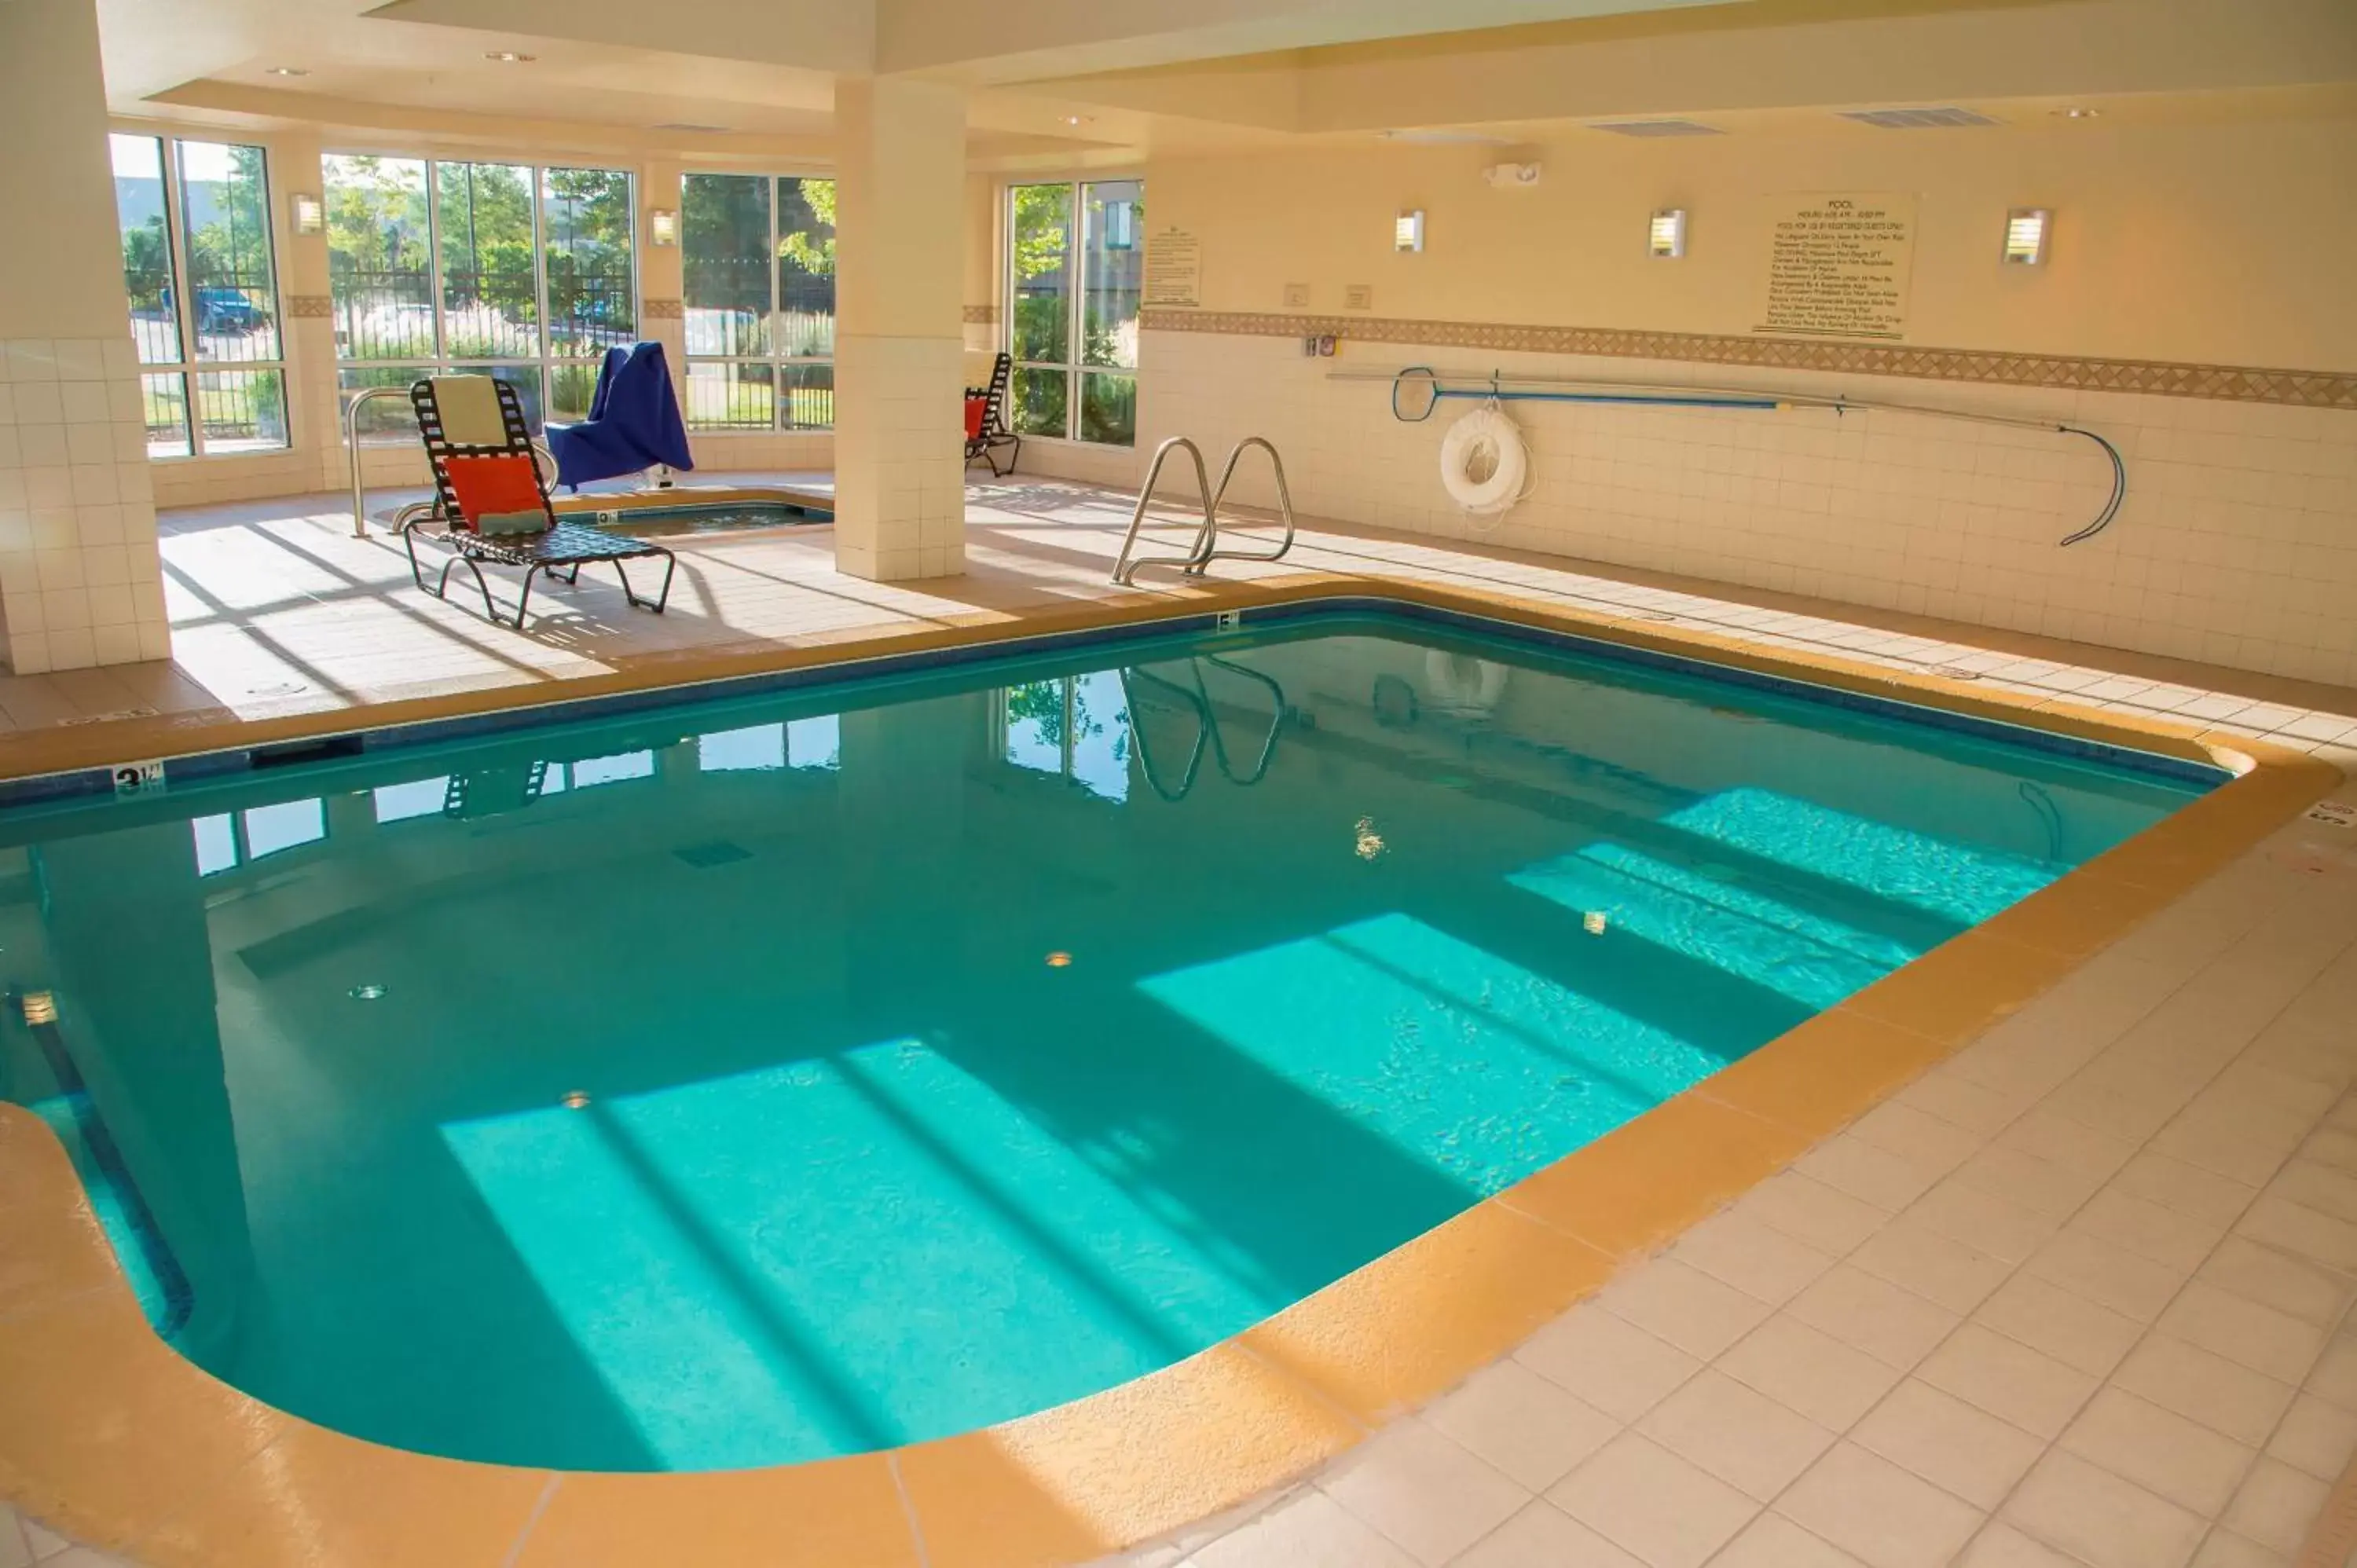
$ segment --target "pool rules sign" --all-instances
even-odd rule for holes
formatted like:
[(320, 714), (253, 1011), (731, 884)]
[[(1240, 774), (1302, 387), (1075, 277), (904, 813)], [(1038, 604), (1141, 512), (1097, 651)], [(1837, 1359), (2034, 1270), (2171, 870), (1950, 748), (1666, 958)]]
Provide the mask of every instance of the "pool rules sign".
[(1760, 332), (1828, 338), (1895, 340), (1903, 338), (1916, 223), (1912, 195), (1810, 194), (1773, 199), (1769, 279)]

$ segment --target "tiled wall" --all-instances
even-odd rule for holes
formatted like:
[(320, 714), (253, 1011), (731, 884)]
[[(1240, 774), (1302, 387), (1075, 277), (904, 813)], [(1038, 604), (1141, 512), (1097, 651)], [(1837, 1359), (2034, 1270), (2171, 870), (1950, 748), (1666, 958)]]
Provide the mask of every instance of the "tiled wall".
[(134, 347), (127, 330), (116, 338), (68, 339), (17, 339), (0, 342), (0, 608), (5, 610), (6, 660), (14, 671), (27, 673), (168, 657), (169, 645), (157, 551), (156, 513)]
[[(1135, 485), (1157, 441), (1182, 433), (1201, 443), (1213, 470), (1243, 435), (1266, 435), (1284, 453), (1295, 506), (1304, 513), (1450, 538), (1487, 537), (1503, 544), (2344, 684), (2357, 683), (2357, 412), (2267, 403), (1840, 374), (1798, 370), (1346, 341), (1338, 359), (1307, 360), (1295, 338), (1149, 330), (1144, 338), (1138, 448), (1120, 456), (1046, 443), (1026, 445), (1023, 471)], [(2044, 433), (1889, 413), (1674, 411), (1530, 403), (1510, 404), (1534, 457), (1530, 499), (1500, 521), (1464, 518), (1446, 498), (1437, 474), (1441, 436), (1473, 403), (1445, 402), (1426, 424), (1395, 422), (1387, 381), (1329, 381), (1331, 371), (1385, 372), (1415, 362), (1520, 373), (1846, 395), (2082, 424), (2112, 438), (2126, 457), (2128, 499), (2109, 531), (2066, 551), (2056, 542), (2093, 517), (2109, 489), (2109, 465), (2090, 443)], [(1258, 459), (1248, 460), (1234, 494), (1248, 504), (1273, 499)]]

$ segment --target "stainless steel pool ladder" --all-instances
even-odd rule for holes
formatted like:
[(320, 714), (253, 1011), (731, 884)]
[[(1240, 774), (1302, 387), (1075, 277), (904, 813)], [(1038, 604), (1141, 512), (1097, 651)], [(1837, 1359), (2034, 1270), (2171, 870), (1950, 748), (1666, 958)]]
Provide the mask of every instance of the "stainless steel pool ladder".
[[(1193, 689), (1142, 667), (1125, 667), (1119, 671), (1134, 745), (1148, 784), (1161, 799), (1174, 802), (1185, 799), (1196, 783), (1207, 742), (1221, 773), (1232, 783), (1246, 786), (1257, 784), (1268, 772), (1286, 709), (1284, 689), (1272, 676), (1215, 655), (1189, 659)], [(1205, 661), (1265, 686), (1273, 697), (1272, 717), (1257, 757), (1247, 773), (1240, 776), (1232, 766), (1200, 671)], [(1133, 679), (1175, 693), (1191, 710), (1199, 726), (1177, 788), (1167, 786), (1156, 764), (1132, 684)]]
[[(1115, 585), (1130, 585), (1138, 569), (1149, 565), (1177, 565), (1188, 575), (1202, 575), (1211, 562), (1220, 559), (1266, 562), (1281, 559), (1289, 552), (1295, 539), (1295, 519), (1281, 456), (1271, 441), (1256, 435), (1244, 438), (1231, 451), (1216, 490), (1209, 483), (1201, 449), (1187, 436), (1173, 436), (1158, 446), (1138, 497), (1111, 580)], [(1256, 446), (1271, 457), (1284, 535), (1274, 550), (1264, 552), (1222, 551), (1218, 548), (1218, 512), (1246, 449)], [(1176, 448), (1184, 448), (1192, 459), (1197, 476), (1202, 520), (1193, 545), (1183, 554), (1135, 555), (1139, 533), (1165, 462)]]

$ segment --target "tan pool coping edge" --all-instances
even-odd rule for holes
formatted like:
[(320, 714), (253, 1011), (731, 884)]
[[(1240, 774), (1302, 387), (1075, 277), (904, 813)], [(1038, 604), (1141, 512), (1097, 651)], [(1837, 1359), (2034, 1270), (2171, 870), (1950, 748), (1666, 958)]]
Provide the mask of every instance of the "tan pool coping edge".
[(761, 1470), (688, 1475), (557, 1474), (416, 1455), (330, 1432), (251, 1400), (184, 1360), (154, 1336), (122, 1276), (62, 1147), (30, 1112), (0, 1109), (0, 1496), (65, 1533), (159, 1568), (359, 1561), (433, 1568), (472, 1563), (547, 1568), (705, 1560), (839, 1568), (868, 1564), (1055, 1568), (1152, 1539), (1291, 1480), (1501, 1355), (1609, 1278), (1740, 1194), (2020, 1006), (2338, 785), (2340, 770), (2306, 755), (2224, 734), (1747, 643), (1731, 638), (1493, 594), (1340, 575), (1307, 574), (1273, 584), (1220, 584), (1082, 605), (959, 614), (913, 630), (812, 646), (651, 656), (606, 675), (232, 725), (211, 714), (64, 730), (13, 746), (0, 775), (18, 775), (349, 731), (998, 639), (1347, 595), (1455, 609), (2225, 767), (2237, 776), (2155, 826), (1653, 1110), (1229, 1340), (1137, 1380), (993, 1428), (874, 1454)]

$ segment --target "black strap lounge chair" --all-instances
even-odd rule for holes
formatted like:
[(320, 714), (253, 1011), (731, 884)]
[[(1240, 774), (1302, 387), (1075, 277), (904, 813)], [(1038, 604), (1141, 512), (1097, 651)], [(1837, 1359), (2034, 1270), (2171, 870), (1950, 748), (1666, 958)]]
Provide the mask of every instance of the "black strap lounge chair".
[[(1002, 478), (1012, 472), (1019, 456), (1021, 439), (1006, 425), (1006, 412), (1011, 380), (1012, 362), (1009, 354), (1002, 352), (996, 356), (987, 389), (967, 388), (968, 403), (978, 402), (982, 404), (979, 422), (969, 416), (963, 458), (969, 464), (979, 456), (988, 464), (994, 478)], [(1009, 456), (1003, 469), (993, 454), (998, 448), (1010, 448)]]
[[(464, 564), (478, 581), (489, 619), (522, 628), (534, 579), (544, 573), (571, 586), (584, 564), (614, 563), (629, 604), (660, 614), (665, 608), (677, 562), (672, 551), (658, 544), (560, 518), (554, 510), (520, 400), (511, 385), (486, 375), (431, 378), (415, 382), (409, 392), (433, 473), (436, 494), (431, 509), (403, 522), (401, 530), (418, 587), (444, 598), (452, 569)], [(479, 565), (484, 564), (524, 568), (523, 586), (512, 622), (502, 621)], [(631, 586), (624, 561), (660, 557), (665, 567), (662, 589), (652, 600), (641, 598)], [(452, 550), (435, 586), (425, 585), (415, 541), (423, 531)]]

